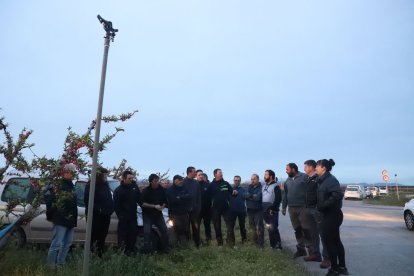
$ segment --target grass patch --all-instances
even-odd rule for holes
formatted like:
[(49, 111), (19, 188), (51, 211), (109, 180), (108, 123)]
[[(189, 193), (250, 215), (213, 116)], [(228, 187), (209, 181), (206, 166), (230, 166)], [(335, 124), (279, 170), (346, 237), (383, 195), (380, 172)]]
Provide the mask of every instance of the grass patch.
[[(139, 254), (131, 258), (116, 252), (107, 252), (102, 259), (92, 255), (90, 276), (118, 275), (215, 275), (310, 275), (303, 267), (292, 260), (290, 252), (274, 252), (269, 248), (261, 250), (250, 244), (241, 245), (236, 249), (231, 249), (226, 247), (220, 248), (214, 245), (203, 247), (197, 249), (191, 244), (172, 249), (169, 254), (145, 255)], [(0, 251), (0, 275), (16, 276), (27, 275), (52, 275), (56, 276), (65, 275), (82, 275), (83, 249), (75, 249), (68, 255), (66, 267), (58, 269), (52, 269), (46, 266), (47, 249), (29, 246), (23, 249), (17, 250), (8, 249)]]
[(371, 199), (364, 199), (364, 201), (363, 202), (367, 204), (378, 205), (394, 206), (403, 207), (405, 203), (409, 201), (409, 199), (414, 197), (413, 192), (400, 192), (399, 195), (399, 200), (396, 193), (390, 193), (387, 195), (383, 195), (379, 197)]

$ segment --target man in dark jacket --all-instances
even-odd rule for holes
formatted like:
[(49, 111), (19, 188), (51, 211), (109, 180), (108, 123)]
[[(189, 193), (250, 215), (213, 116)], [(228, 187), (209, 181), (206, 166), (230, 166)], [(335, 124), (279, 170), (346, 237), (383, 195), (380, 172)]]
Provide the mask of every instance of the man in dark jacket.
[(249, 220), (249, 225), (253, 233), (253, 238), (254, 242), (258, 247), (263, 248), (264, 244), (264, 227), (263, 220), (262, 197), (262, 186), (259, 181), (259, 177), (257, 174), (253, 174), (251, 178), (251, 182), (245, 195), (247, 208), (247, 213)]
[(166, 251), (168, 248), (168, 237), (167, 228), (162, 211), (167, 205), (167, 198), (165, 189), (160, 185), (159, 180), (159, 176), (155, 174), (151, 174), (149, 177), (149, 186), (144, 189), (142, 195), (142, 205), (143, 217), (144, 229), (145, 247), (147, 252), (151, 251), (152, 248), (151, 243), (151, 230), (153, 225), (157, 227), (161, 235), (161, 250)]
[(279, 212), (282, 196), (280, 188), (277, 183), (277, 179), (274, 171), (269, 169), (265, 171), (264, 175), (264, 179), (265, 183), (262, 188), (262, 198), (263, 216), (266, 228), (268, 229), (270, 244), (273, 250), (282, 250), (280, 233), (278, 228), (279, 224)]
[(288, 174), (288, 178), (285, 182), (284, 187), (284, 191), (282, 201), (282, 215), (286, 215), (286, 210), (287, 206), (292, 226), (295, 232), (295, 236), (297, 241), (297, 250), (293, 256), (295, 258), (308, 255), (305, 246), (305, 240), (303, 230), (303, 225), (305, 221), (305, 215), (304, 211), (305, 203), (305, 198), (307, 186), (306, 185), (307, 175), (303, 173), (298, 171), (298, 166), (294, 163), (289, 163), (286, 167), (286, 173)]
[(238, 219), (239, 226), (242, 242), (243, 243), (248, 240), (247, 239), (246, 230), (245, 226), (246, 212), (246, 207), (245, 190), (240, 186), (241, 182), (241, 177), (237, 175), (235, 176), (234, 177), (234, 181), (233, 190), (237, 191), (237, 195), (231, 197), (230, 205), (231, 207), (231, 215), (232, 225), (235, 225), (236, 220)]
[(63, 172), (63, 178), (57, 186), (52, 190), (50, 196), (46, 197), (47, 213), (47, 217), (53, 224), (53, 235), (47, 258), (48, 264), (53, 267), (60, 267), (64, 265), (67, 254), (73, 241), (74, 229), (77, 225), (78, 214), (77, 205), (77, 198), (72, 180), (76, 171), (76, 166), (71, 163), (64, 165)]
[(133, 181), (134, 177), (131, 171), (124, 171), (122, 175), (122, 180), (120, 185), (115, 190), (113, 195), (114, 201), (115, 212), (118, 218), (118, 226), (117, 230), (118, 236), (118, 246), (127, 254), (133, 253), (136, 251), (135, 246), (138, 227), (137, 222), (137, 206), (140, 202), (140, 191), (138, 187)]
[(188, 189), (192, 198), (191, 211), (190, 209), (189, 215), (192, 231), (192, 236), (195, 243), (196, 247), (199, 247), (200, 243), (200, 223), (199, 218), (201, 210), (201, 191), (200, 186), (194, 178), (196, 177), (196, 169), (191, 166), (187, 168), (187, 177), (185, 177), (183, 181), (183, 185)]
[[(94, 197), (93, 212), (93, 219), (91, 237), (91, 247), (93, 251), (95, 242), (98, 256), (101, 257), (103, 253), (105, 244), (105, 240), (110, 226), (111, 216), (114, 211), (114, 205), (113, 198), (111, 190), (107, 181), (107, 176), (108, 170), (102, 167), (98, 167), (96, 177), (95, 193)], [(85, 188), (84, 195), (85, 212), (87, 216), (88, 209), (90, 189), (90, 184), (88, 183)]]
[(233, 190), (229, 183), (223, 179), (223, 175), (221, 169), (214, 169), (214, 177), (213, 181), (209, 184), (208, 188), (208, 192), (210, 197), (212, 201), (212, 218), (216, 236), (218, 246), (223, 246), (223, 241), (221, 227), (221, 221), (223, 217), (226, 224), (227, 234), (227, 244), (232, 247), (233, 247), (235, 243), (234, 228), (231, 221), (230, 199), (232, 195), (237, 195), (237, 191), (233, 191)]
[(189, 217), (189, 212), (191, 208), (192, 198), (189, 192), (185, 186), (183, 186), (183, 177), (179, 175), (175, 175), (173, 179), (173, 184), (167, 191), (167, 196), (169, 216), (173, 223), (173, 228), (177, 237), (177, 241), (186, 241), (190, 240)]
[[(317, 178), (318, 177), (315, 170), (316, 166), (316, 160), (308, 160), (304, 162), (304, 170), (308, 177), (306, 182), (307, 187), (305, 201), (305, 215), (304, 232), (305, 238), (309, 252), (309, 255), (303, 258), (306, 261), (312, 261), (319, 262), (321, 261), (320, 246), (320, 230), (319, 232), (321, 218), (320, 214), (316, 208), (317, 206), (317, 191), (318, 187)], [(323, 254), (323, 260), (320, 264), (321, 268), (328, 268), (330, 265), (330, 261), (324, 245)]]
[(209, 195), (207, 191), (209, 183), (207, 180), (206, 174), (204, 173), (200, 170), (198, 170), (197, 173), (197, 182), (199, 183), (201, 192), (201, 210), (199, 218), (199, 225), (201, 225), (201, 221), (203, 221), (205, 232), (206, 243), (209, 244), (211, 239), (211, 200)]

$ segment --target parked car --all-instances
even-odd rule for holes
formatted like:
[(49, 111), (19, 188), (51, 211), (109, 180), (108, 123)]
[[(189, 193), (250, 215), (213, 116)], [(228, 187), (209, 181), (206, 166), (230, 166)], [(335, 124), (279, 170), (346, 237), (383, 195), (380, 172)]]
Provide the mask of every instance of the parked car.
[(407, 229), (411, 231), (414, 231), (414, 198), (412, 199), (406, 203), (405, 202), (404, 210), (403, 215), (404, 213), (404, 219)]
[[(16, 217), (30, 210), (31, 206), (30, 204), (35, 196), (36, 191), (32, 185), (29, 177), (12, 177), (8, 176), (3, 179), (4, 185), (0, 185), (0, 192), (1, 196), (0, 205), (0, 218), (3, 224), (11, 223)], [(20, 247), (27, 243), (50, 243), (52, 236), (52, 230), (53, 224), (46, 220), (46, 206), (43, 201), (38, 210), (38, 215), (27, 224), (16, 227), (12, 234), (11, 241), (14, 246)], [(78, 215), (78, 220), (74, 235), (74, 244), (82, 244), (85, 242), (86, 230), (86, 222), (84, 200), (84, 191), (87, 180), (76, 180), (75, 183), (75, 191), (77, 195)], [(111, 220), (106, 242), (111, 245), (117, 245), (117, 227), (118, 219), (115, 213), (111, 216)], [(138, 205), (137, 218), (138, 216), (137, 245), (139, 249), (143, 247), (143, 229), (142, 210)], [(153, 226), (151, 237), (153, 250), (157, 250), (160, 245), (160, 234), (157, 228)], [(13, 211), (8, 218), (1, 215), (1, 211), (6, 209), (7, 202), (16, 201), (17, 200), (22, 203), (13, 208)], [(166, 221), (170, 237), (173, 238), (172, 224), (169, 220), (168, 215), (168, 210), (164, 208), (163, 212), (165, 221)], [(113, 179), (108, 180), (112, 191), (121, 184), (118, 180)]]
[(365, 189), (363, 185), (353, 184), (349, 184), (351, 185), (347, 185), (347, 188), (357, 188), (362, 195), (362, 199), (366, 197), (366, 194)]
[(345, 191), (344, 198), (346, 200), (352, 198), (358, 199), (362, 200), (364, 197), (363, 191), (356, 187), (347, 187)]
[(388, 191), (386, 187), (380, 187), (379, 190), (380, 195), (388, 195)]

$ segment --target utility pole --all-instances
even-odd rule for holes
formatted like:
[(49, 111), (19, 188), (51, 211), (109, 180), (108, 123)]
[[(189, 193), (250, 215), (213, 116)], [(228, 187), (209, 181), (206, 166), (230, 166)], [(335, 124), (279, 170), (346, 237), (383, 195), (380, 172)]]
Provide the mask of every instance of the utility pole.
[(112, 28), (112, 22), (105, 20), (99, 15), (97, 17), (100, 22), (103, 26), (106, 33), (104, 44), (104, 51), (101, 75), (100, 87), (96, 120), (95, 131), (94, 144), (93, 148), (92, 169), (90, 183), (90, 190), (88, 202), (88, 212), (85, 243), (84, 248), (83, 276), (89, 276), (90, 255), (91, 235), (93, 216), (95, 190), (96, 180), (96, 176), (98, 159), (99, 147), (100, 131), (101, 123), (104, 92), (106, 76), (107, 63), (110, 41), (114, 41), (115, 34), (119, 30)]

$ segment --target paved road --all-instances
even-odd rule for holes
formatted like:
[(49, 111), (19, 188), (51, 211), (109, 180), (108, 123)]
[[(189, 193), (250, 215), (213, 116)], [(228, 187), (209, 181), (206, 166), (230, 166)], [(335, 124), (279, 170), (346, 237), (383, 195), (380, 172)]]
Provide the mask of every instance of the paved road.
[[(414, 232), (407, 230), (404, 223), (401, 207), (379, 206), (375, 206), (364, 204), (360, 201), (347, 201), (344, 201), (343, 211), (344, 213), (344, 221), (341, 227), (341, 236), (346, 252), (346, 260), (348, 269), (351, 275), (373, 275), (377, 276), (390, 275), (396, 275), (400, 276), (407, 275), (414, 276)], [(296, 243), (288, 215), (284, 217), (280, 214), (280, 230), (284, 246), (294, 250)], [(314, 275), (324, 275), (328, 272), (319, 268), (319, 263), (314, 262), (308, 263), (300, 260)]]

